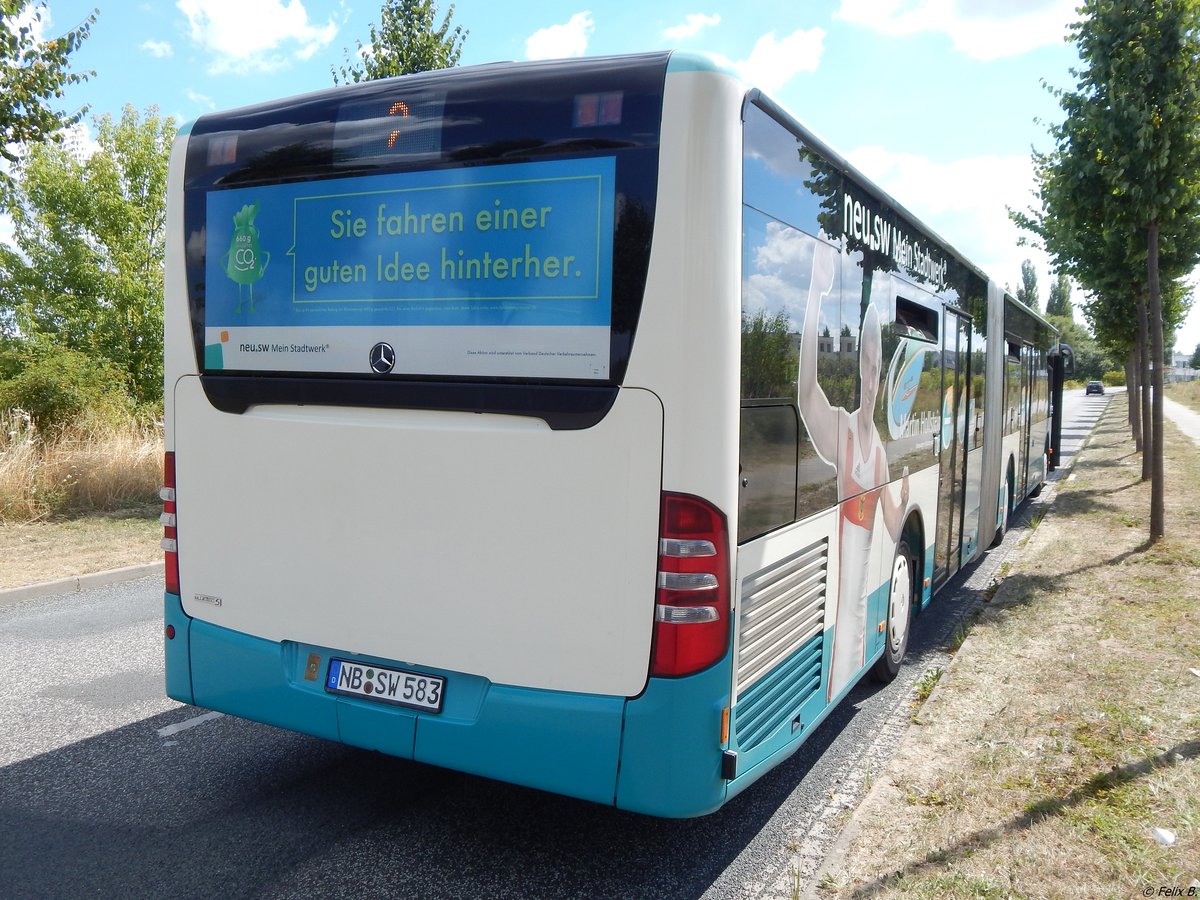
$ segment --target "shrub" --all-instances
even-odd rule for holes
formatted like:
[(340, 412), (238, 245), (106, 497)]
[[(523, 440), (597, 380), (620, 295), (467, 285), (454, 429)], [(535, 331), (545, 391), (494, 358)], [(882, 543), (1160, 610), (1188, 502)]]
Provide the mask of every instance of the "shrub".
[(28, 413), (36, 427), (44, 433), (60, 429), (82, 420), (116, 426), (129, 420), (134, 406), (124, 374), (109, 363), (72, 350), (57, 348), (37, 355), (14, 377), (0, 383), (0, 410), (18, 408)]
[(1102, 379), (1103, 383), (1107, 386), (1113, 387), (1118, 386), (1124, 386), (1126, 382), (1124, 371), (1117, 371), (1107, 371), (1103, 374)]

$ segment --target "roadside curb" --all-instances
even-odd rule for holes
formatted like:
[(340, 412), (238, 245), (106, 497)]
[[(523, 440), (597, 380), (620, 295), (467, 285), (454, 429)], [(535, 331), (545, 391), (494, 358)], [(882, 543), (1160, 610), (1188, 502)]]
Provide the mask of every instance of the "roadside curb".
[(25, 600), (60, 594), (72, 593), (96, 587), (123, 582), (162, 573), (164, 569), (164, 563), (160, 561), (154, 563), (125, 567), (20, 587), (0, 590), (0, 607)]

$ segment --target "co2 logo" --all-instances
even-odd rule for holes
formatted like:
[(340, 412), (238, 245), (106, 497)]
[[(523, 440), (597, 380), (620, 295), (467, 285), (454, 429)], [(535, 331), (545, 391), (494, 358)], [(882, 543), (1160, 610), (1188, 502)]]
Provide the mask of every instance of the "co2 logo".
[(253, 247), (238, 247), (234, 249), (233, 258), (233, 264), (236, 269), (244, 272), (253, 270), (257, 267), (256, 254)]

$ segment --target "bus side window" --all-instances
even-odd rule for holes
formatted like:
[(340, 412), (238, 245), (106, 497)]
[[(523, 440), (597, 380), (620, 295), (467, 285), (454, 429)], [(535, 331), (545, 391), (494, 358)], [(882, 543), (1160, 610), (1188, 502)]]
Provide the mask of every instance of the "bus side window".
[(795, 405), (787, 401), (764, 401), (742, 406), (740, 419), (739, 544), (794, 521), (796, 516), (796, 486), (799, 443), (799, 421)]

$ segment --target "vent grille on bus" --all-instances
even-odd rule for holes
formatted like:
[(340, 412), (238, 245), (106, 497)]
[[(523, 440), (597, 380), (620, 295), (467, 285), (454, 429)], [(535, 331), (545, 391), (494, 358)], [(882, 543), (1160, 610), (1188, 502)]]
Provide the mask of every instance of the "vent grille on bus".
[(820, 689), (829, 539), (824, 539), (745, 579), (742, 584), (735, 721), (739, 749), (751, 749), (785, 721), (793, 719), (805, 702)]

